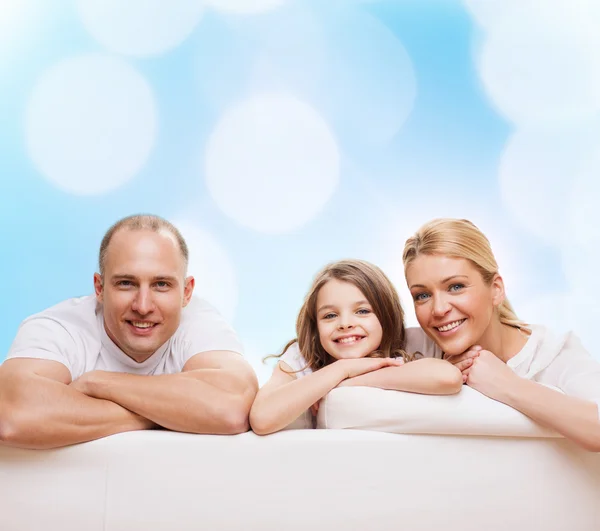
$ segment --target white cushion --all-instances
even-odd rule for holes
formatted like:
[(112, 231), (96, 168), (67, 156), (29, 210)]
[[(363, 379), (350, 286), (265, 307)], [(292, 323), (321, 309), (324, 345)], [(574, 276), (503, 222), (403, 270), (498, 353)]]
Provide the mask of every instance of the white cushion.
[(317, 419), (317, 428), (340, 429), (357, 429), (381, 431), (390, 433), (530, 437), (561, 437), (561, 435), (536, 423), (520, 412), (504, 404), (490, 398), (467, 386), (463, 386), (461, 392), (454, 395), (436, 396), (367, 387), (342, 387), (332, 390), (321, 402)]
[(346, 530), (475, 531), (598, 531), (600, 519), (600, 455), (579, 450), (565, 439), (550, 439), (388, 434), (370, 430), (289, 430), (263, 437), (250, 433), (234, 436), (193, 435), (158, 431), (130, 432), (63, 449), (37, 452), (0, 446), (0, 530), (5, 531), (165, 531), (227, 530), (294, 531), (334, 529)]

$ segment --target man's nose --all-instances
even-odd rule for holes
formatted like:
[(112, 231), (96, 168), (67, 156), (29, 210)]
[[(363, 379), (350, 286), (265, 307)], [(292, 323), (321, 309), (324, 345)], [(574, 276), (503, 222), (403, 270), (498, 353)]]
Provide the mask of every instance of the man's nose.
[(141, 287), (138, 291), (132, 305), (132, 310), (136, 312), (141, 315), (146, 315), (152, 312), (154, 308), (154, 304), (152, 294), (150, 289), (145, 287)]

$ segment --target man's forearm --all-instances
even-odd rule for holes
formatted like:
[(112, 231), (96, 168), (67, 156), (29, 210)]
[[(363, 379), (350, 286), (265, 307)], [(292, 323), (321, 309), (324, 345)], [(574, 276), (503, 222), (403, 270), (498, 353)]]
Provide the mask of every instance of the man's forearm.
[(3, 379), (0, 391), (0, 444), (31, 449), (45, 449), (59, 447), (93, 440), (117, 433), (155, 427), (154, 423), (136, 414), (113, 402), (91, 398), (62, 383), (39, 376), (34, 375), (11, 382)]
[(171, 430), (194, 433), (228, 434), (242, 432), (248, 430), (248, 414), (254, 394), (253, 390), (248, 388), (243, 379), (234, 374), (216, 369), (203, 369), (170, 375), (148, 376), (96, 371), (84, 387), (83, 392), (93, 397), (107, 399), (120, 405)]

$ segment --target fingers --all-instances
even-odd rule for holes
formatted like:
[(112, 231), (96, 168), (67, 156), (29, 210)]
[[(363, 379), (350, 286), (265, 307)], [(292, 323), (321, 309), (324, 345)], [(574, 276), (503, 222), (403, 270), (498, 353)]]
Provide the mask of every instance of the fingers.
[(454, 362), (455, 368), (456, 367), (462, 372), (470, 368), (473, 364), (477, 356), (473, 356), (475, 357), (470, 357), (465, 359), (462, 361), (455, 363)]
[(444, 359), (457, 366), (467, 360), (471, 360), (479, 356), (482, 349), (480, 346), (476, 345), (464, 353), (452, 356), (445, 356)]

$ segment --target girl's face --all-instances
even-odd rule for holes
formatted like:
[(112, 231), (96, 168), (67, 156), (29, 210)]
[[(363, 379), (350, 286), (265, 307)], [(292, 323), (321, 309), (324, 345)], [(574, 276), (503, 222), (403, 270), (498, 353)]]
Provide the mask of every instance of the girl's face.
[(488, 342), (495, 317), (494, 310), (504, 299), (504, 290), (502, 278), (497, 274), (489, 285), (485, 284), (480, 273), (469, 260), (438, 255), (419, 255), (408, 267), (406, 273), (407, 282), (414, 301), (415, 313), (420, 326), (438, 345), (443, 351), (450, 355), (460, 354), (474, 345), (485, 346)]
[(317, 309), (316, 313), (319, 336), (322, 347), (335, 359), (363, 358), (379, 348), (382, 338), (382, 327), (371, 306), (362, 292), (353, 283), (331, 279), (320, 288), (317, 298)]

